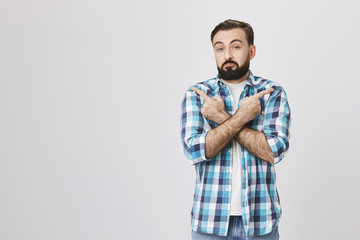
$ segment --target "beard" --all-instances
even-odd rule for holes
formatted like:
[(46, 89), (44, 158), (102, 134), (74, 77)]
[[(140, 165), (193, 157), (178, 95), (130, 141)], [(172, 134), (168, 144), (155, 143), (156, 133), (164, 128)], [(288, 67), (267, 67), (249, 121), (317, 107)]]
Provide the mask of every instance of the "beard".
[[(218, 66), (219, 77), (224, 80), (236, 80), (241, 78), (249, 71), (250, 63), (250, 56), (248, 55), (247, 59), (246, 59), (244, 64), (241, 66), (240, 66), (235, 62), (231, 60), (228, 60), (223, 63), (220, 69)], [(228, 63), (232, 63), (236, 65), (236, 69), (232, 69), (232, 67), (228, 67), (227, 66), (226, 71), (223, 66)]]

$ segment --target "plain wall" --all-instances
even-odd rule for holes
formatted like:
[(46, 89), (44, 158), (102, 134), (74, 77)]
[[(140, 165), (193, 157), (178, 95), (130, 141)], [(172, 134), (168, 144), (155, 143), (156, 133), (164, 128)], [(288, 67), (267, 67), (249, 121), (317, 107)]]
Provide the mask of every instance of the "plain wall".
[(300, 240), (307, 239), (357, 239), (359, 190), (359, 96), (358, 57), (360, 53), (358, 1), (211, 1), (169, 1), (53, 0), (12, 1), (2, 0), (0, 7), (0, 240), (78, 239), (83, 240), (107, 239), (190, 239), (190, 218), (195, 180), (195, 171), (183, 153), (180, 138), (180, 104), (186, 89), (195, 83), (214, 77), (217, 73), (215, 59), (210, 41), (210, 32), (219, 22), (231, 18), (249, 22), (254, 28), (257, 53), (250, 67), (254, 74), (280, 83), (287, 92), (292, 112), (290, 149), (284, 160), (276, 166), (278, 188), (283, 209), (279, 230), (282, 239)]

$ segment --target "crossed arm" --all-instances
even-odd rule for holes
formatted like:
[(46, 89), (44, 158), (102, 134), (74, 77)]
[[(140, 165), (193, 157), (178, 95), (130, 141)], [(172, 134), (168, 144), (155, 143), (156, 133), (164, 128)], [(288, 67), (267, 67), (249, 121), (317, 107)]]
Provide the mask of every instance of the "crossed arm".
[(202, 114), (207, 118), (219, 124), (219, 126), (208, 131), (205, 140), (205, 156), (208, 158), (212, 158), (222, 150), (230, 140), (234, 138), (242, 146), (255, 156), (260, 158), (270, 163), (274, 163), (274, 156), (272, 152), (265, 136), (263, 133), (246, 127), (244, 127), (246, 123), (254, 119), (260, 113), (261, 108), (259, 99), (265, 95), (274, 92), (272, 88), (260, 92), (250, 97), (244, 98), (240, 103), (239, 108), (232, 117), (226, 112), (223, 100), (217, 96), (213, 98), (208, 97), (204, 92), (196, 88), (191, 89), (205, 99), (205, 100), (202, 110)]

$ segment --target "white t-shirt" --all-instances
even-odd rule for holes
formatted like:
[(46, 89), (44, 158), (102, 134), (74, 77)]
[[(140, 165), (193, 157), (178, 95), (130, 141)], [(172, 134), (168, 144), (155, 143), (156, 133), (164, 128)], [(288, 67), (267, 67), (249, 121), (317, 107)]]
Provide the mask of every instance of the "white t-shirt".
[[(241, 146), (236, 140), (232, 140), (232, 159), (231, 194), (231, 204), (230, 215), (234, 215), (237, 216), (242, 215), (241, 210), (242, 188), (242, 163)], [(233, 100), (234, 106), (232, 114), (236, 112), (238, 108), (240, 96), (244, 89), (246, 81), (242, 82), (238, 84), (231, 84), (221, 80), (229, 89)]]

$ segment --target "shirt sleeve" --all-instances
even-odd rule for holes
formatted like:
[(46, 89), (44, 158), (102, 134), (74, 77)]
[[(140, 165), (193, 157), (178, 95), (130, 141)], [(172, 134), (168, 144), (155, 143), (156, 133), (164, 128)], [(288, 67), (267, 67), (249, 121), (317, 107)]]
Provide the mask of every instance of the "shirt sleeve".
[(211, 130), (206, 126), (208, 125), (207, 121), (201, 112), (201, 102), (200, 98), (196, 93), (189, 89), (185, 94), (181, 106), (182, 110), (181, 119), (181, 136), (183, 147), (184, 152), (186, 156), (192, 164), (212, 160), (205, 157), (205, 138), (208, 130)]
[(273, 92), (266, 103), (264, 111), (264, 122), (263, 131), (266, 137), (268, 143), (274, 155), (274, 165), (281, 161), (289, 148), (289, 134), (291, 118), (290, 115), (290, 108), (287, 100), (287, 96), (285, 91), (281, 87), (275, 86)]

